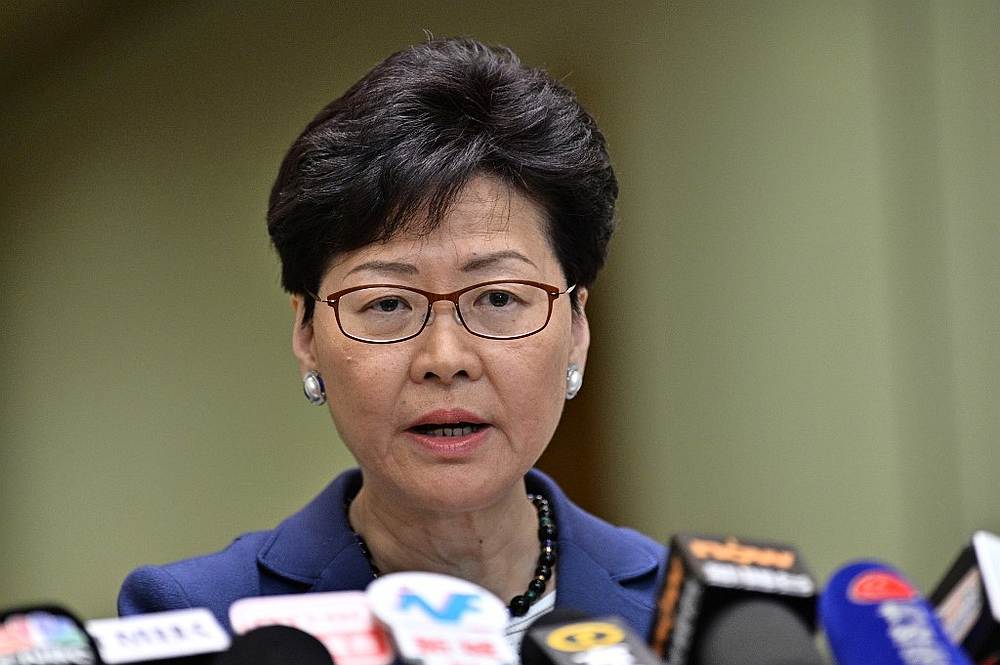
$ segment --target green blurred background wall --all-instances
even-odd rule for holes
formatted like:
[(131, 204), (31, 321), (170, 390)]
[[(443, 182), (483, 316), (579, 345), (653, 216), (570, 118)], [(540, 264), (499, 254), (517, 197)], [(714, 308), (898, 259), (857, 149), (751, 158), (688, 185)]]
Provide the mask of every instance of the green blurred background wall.
[(56, 599), (88, 617), (112, 615), (118, 585), (130, 568), (218, 549), (242, 531), (269, 527), (304, 503), (349, 462), (326, 415), (303, 401), (289, 342), (291, 320), (263, 223), (267, 191), (285, 148), (314, 113), (385, 55), (423, 38), (423, 29), (504, 43), (573, 86), (607, 132), (622, 185), (619, 234), (590, 304), (594, 344), (584, 393), (570, 407), (544, 466), (565, 482), (588, 509), (662, 539), (682, 528), (796, 542), (821, 580), (848, 557), (877, 556), (898, 564), (927, 590), (976, 527), (999, 531), (1000, 357), (1000, 2), (867, 2), (505, 3), (487, 7), (458, 2), (326, 3), (8, 3), (0, 18), (2, 337), (0, 349), (0, 605)]

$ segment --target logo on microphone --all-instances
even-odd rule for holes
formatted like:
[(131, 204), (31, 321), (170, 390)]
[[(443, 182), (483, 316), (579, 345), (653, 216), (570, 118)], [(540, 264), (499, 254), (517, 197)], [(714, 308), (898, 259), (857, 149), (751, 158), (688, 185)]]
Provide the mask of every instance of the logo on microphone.
[(621, 628), (611, 623), (603, 622), (581, 622), (564, 626), (552, 631), (545, 640), (549, 646), (560, 651), (574, 653), (601, 647), (605, 647), (621, 643), (625, 640), (625, 634)]
[(762, 546), (743, 542), (733, 537), (729, 537), (722, 541), (706, 537), (695, 537), (688, 544), (688, 549), (698, 560), (711, 560), (743, 566), (757, 566), (785, 570), (791, 570), (796, 564), (796, 552), (792, 549)]
[(479, 612), (478, 602), (479, 596), (473, 594), (453, 593), (447, 596), (440, 607), (435, 607), (422, 596), (410, 590), (401, 591), (399, 610), (403, 613), (415, 608), (441, 623), (456, 624), (460, 623), (466, 614)]
[(912, 600), (917, 596), (917, 592), (908, 582), (892, 572), (884, 570), (869, 570), (855, 577), (848, 586), (848, 596), (852, 602), (863, 604), (875, 604), (892, 600)]
[(506, 605), (486, 590), (467, 581), (436, 574), (420, 572), (405, 572), (382, 576), (371, 584), (366, 592), (373, 612), (382, 622), (395, 628), (403, 625), (425, 629), (460, 629), (464, 631), (503, 631), (509, 618)]
[(0, 624), (0, 663), (32, 663), (57, 662), (69, 665), (91, 665), (96, 662), (95, 655), (86, 636), (80, 627), (69, 617), (44, 610), (10, 614)]

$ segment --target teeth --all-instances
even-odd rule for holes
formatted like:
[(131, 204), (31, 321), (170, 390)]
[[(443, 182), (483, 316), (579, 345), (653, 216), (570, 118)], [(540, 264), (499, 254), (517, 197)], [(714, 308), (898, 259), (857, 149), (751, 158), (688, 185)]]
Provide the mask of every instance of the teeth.
[(475, 430), (474, 426), (470, 425), (459, 427), (443, 427), (432, 429), (427, 433), (433, 436), (447, 436), (447, 437), (468, 435), (474, 432)]

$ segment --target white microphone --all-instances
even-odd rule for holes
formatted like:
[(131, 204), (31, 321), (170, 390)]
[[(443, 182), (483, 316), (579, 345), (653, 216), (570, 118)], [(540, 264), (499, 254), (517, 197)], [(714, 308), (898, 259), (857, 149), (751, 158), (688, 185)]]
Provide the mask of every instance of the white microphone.
[(516, 657), (504, 634), (509, 618), (507, 607), (500, 599), (485, 589), (467, 581), (444, 575), (420, 572), (405, 572), (382, 576), (373, 582), (366, 591), (373, 612), (391, 634), (400, 658), (409, 665), (511, 665), (516, 662)]
[(976, 531), (971, 542), (962, 552), (937, 587), (930, 595), (930, 600), (948, 636), (962, 647), (975, 662), (985, 664), (995, 664), (1000, 662), (1000, 536), (986, 531)]

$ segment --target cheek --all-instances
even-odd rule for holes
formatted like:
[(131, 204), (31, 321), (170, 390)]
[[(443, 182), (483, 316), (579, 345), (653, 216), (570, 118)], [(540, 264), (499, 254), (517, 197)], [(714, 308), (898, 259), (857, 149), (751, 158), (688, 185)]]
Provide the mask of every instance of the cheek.
[(506, 402), (508, 414), (514, 419), (512, 423), (522, 432), (522, 436), (536, 433), (547, 439), (554, 429), (562, 412), (565, 394), (565, 377), (567, 352), (560, 347), (554, 348), (548, 345), (540, 348), (526, 345), (512, 350), (496, 362), (494, 377), (501, 398)]
[(331, 349), (321, 357), (331, 415), (339, 432), (349, 446), (362, 445), (377, 432), (382, 424), (393, 422), (392, 416), (399, 405), (399, 395), (407, 372), (392, 357), (380, 352), (377, 346), (370, 349), (352, 349), (349, 353)]

